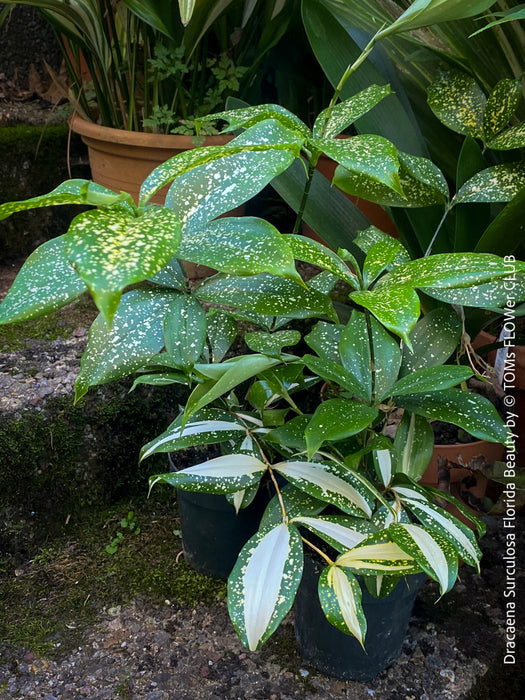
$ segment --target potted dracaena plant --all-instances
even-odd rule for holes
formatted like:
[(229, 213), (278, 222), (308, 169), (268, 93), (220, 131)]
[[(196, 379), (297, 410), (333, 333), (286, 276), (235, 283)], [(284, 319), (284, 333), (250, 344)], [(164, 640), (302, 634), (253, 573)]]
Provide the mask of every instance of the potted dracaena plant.
[[(193, 444), (224, 442), (229, 454), (180, 472), (152, 477), (185, 489), (228, 495), (238, 508), (247, 504), (264, 476), (276, 491), (256, 534), (245, 545), (229, 578), (229, 607), (235, 627), (249, 649), (256, 649), (271, 635), (293, 603), (303, 571), (303, 545), (317, 554), (325, 567), (319, 582), (321, 607), (331, 623), (374, 651), (373, 669), (331, 669), (336, 675), (364, 677), (381, 669), (397, 653), (366, 635), (366, 617), (361, 605), (363, 583), (375, 597), (384, 595), (389, 619), (394, 599), (406, 589), (398, 578), (424, 572), (439, 582), (442, 593), (455, 584), (458, 558), (478, 568), (480, 554), (473, 532), (435, 504), (436, 491), (417, 485), (432, 443), (427, 421), (439, 417), (458, 423), (476, 436), (504, 442), (505, 426), (489, 402), (458, 387), (473, 373), (469, 367), (444, 364), (456, 348), (457, 319), (446, 303), (495, 308), (505, 303), (506, 260), (491, 254), (452, 253), (411, 260), (401, 245), (372, 227), (350, 244), (356, 255), (342, 249), (338, 253), (298, 235), (283, 235), (262, 218), (215, 218), (248, 199), (306, 152), (311, 171), (320, 152), (326, 153), (346, 168), (353, 189), (392, 193), (402, 207), (442, 203), (454, 207), (469, 196), (507, 200), (523, 187), (519, 168), (506, 170), (503, 179), (491, 168), (464, 183), (451, 200), (445, 178), (429, 160), (402, 153), (383, 137), (372, 135), (337, 141), (334, 136), (388, 95), (388, 88), (374, 86), (320, 114), (312, 132), (289, 111), (272, 104), (219, 115), (242, 133), (226, 146), (202, 148), (174, 157), (155, 170), (143, 184), (138, 205), (128, 196), (85, 181), (68, 181), (43, 197), (1, 205), (0, 216), (35, 207), (68, 203), (88, 204), (97, 207), (76, 216), (66, 234), (43, 245), (28, 259), (0, 308), (0, 323), (31, 318), (64, 305), (89, 289), (101, 313), (91, 328), (76, 388), (78, 398), (94, 385), (143, 370), (136, 381), (150, 383), (187, 382), (193, 389), (178, 421), (143, 450), (143, 455)], [(232, 322), (240, 317), (261, 328), (244, 337), (252, 352), (223, 360), (235, 332)], [(209, 265), (220, 271), (216, 276), (192, 288), (185, 279), (177, 259)], [(321, 405), (309, 410), (295, 397), (296, 389), (325, 381)], [(394, 440), (382, 434), (385, 420), (395, 405), (405, 410)], [(288, 325), (308, 318), (315, 321), (304, 339), (313, 353), (293, 349), (305, 335)], [(296, 271), (295, 259), (318, 266), (321, 273), (307, 282)], [(444, 304), (421, 317), (419, 292)], [(344, 301), (334, 306), (329, 293), (336, 281), (344, 285)], [(150, 206), (151, 196), (169, 183), (165, 206)], [(517, 261), (514, 273), (523, 281), (525, 263)], [(238, 399), (249, 380), (246, 408)], [(413, 28), (413, 14), (407, 13), (406, 28)], [(404, 29), (402, 16), (390, 31)], [(127, 288), (145, 280), (149, 286)]]

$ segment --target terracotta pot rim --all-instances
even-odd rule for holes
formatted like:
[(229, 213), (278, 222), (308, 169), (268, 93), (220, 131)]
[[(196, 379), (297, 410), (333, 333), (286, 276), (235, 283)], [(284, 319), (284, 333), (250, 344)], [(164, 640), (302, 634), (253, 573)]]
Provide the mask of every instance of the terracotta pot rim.
[[(193, 136), (174, 134), (156, 134), (125, 130), (102, 126), (81, 117), (78, 113), (74, 113), (70, 121), (70, 125), (72, 130), (82, 136), (121, 144), (131, 144), (139, 146), (185, 150), (194, 148)], [(230, 134), (219, 134), (206, 137), (206, 141), (214, 145), (224, 145), (230, 142), (234, 137)]]
[(504, 443), (499, 443), (486, 440), (477, 440), (469, 442), (462, 442), (447, 444), (435, 444), (434, 448), (438, 450), (450, 450), (455, 449), (455, 450), (459, 447), (471, 447), (474, 449), (479, 446), (488, 445), (496, 445), (501, 447), (505, 447)]

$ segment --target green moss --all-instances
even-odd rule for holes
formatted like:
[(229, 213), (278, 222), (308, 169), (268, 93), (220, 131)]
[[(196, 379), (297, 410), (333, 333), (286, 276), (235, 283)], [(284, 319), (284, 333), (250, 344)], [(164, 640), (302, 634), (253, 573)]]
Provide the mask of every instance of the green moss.
[[(140, 502), (134, 504), (125, 502), (109, 509), (92, 510), (68, 534), (51, 542), (25, 566), (17, 569), (13, 560), (6, 560), (0, 566), (0, 607), (6, 612), (0, 619), (0, 639), (6, 648), (25, 648), (49, 658), (57, 658), (80, 643), (83, 629), (94, 620), (102, 606), (111, 607), (125, 604), (138, 595), (144, 596), (153, 603), (161, 603), (165, 600), (193, 605), (226, 597), (225, 584), (197, 573), (190, 569), (181, 557), (177, 562), (177, 554), (181, 549), (181, 542), (173, 532), (177, 513), (170, 502)], [(129, 509), (133, 509), (141, 529), (140, 534), (126, 532), (116, 554), (110, 555), (105, 552), (106, 544)]]

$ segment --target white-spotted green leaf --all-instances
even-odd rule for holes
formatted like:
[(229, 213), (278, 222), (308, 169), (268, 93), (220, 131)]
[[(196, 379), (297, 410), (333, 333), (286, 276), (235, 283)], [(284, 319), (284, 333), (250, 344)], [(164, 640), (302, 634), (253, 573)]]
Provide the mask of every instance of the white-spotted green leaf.
[(294, 452), (303, 452), (307, 449), (304, 434), (306, 426), (309, 422), (310, 416), (305, 414), (295, 417), (288, 421), (283, 425), (268, 432), (264, 439), (281, 447), (283, 446)]
[(376, 528), (367, 520), (338, 515), (330, 515), (314, 517), (302, 515), (294, 517), (292, 521), (298, 525), (306, 528), (320, 537), (331, 546), (341, 553), (354, 547), (376, 531)]
[(296, 132), (306, 139), (310, 134), (308, 127), (295, 115), (285, 108), (277, 104), (266, 104), (215, 113), (206, 117), (201, 117), (195, 120), (197, 126), (211, 119), (214, 121), (221, 120), (228, 122), (229, 126), (223, 130), (223, 134), (241, 128), (247, 129), (267, 120), (273, 120), (278, 122), (288, 130)]
[(383, 242), (389, 245), (395, 245), (398, 250), (394, 259), (386, 268), (396, 267), (410, 261), (410, 256), (407, 250), (398, 240), (393, 238), (376, 227), (372, 225), (358, 234), (354, 241), (355, 245), (357, 246), (367, 254), (376, 243)]
[(416, 480), (420, 478), (427, 468), (433, 453), (434, 441), (434, 433), (427, 418), (405, 410), (401, 421), (398, 427), (394, 441), (394, 450), (396, 457), (396, 473), (402, 473)]
[(207, 334), (211, 349), (213, 363), (221, 362), (233, 343), (237, 335), (237, 324), (231, 315), (217, 308), (211, 308), (208, 312), (206, 317), (207, 325)]
[(177, 216), (169, 210), (161, 207), (151, 207), (137, 217), (115, 208), (91, 210), (75, 217), (65, 237), (65, 248), (68, 259), (90, 291), (106, 322), (110, 324), (120, 301), (122, 290), (128, 285), (142, 281), (155, 274), (168, 263), (176, 251), (181, 239), (181, 227)]
[(311, 140), (313, 145), (338, 163), (359, 183), (378, 183), (403, 196), (403, 190), (399, 178), (399, 162), (395, 146), (385, 138), (377, 135), (368, 134), (353, 136), (346, 139), (338, 139), (316, 138)]
[(7, 295), (0, 306), (0, 324), (26, 320), (40, 316), (65, 306), (86, 291), (86, 285), (71, 266), (66, 258), (64, 246), (64, 236), (59, 236), (39, 246), (26, 260)]
[(521, 122), (520, 124), (513, 126), (494, 137), (487, 143), (487, 147), (494, 150), (510, 150), (525, 147), (525, 122)]
[(392, 455), (389, 449), (382, 449), (380, 450), (373, 450), (372, 454), (374, 466), (377, 474), (383, 486), (388, 487), (391, 481), (393, 473)]
[(390, 526), (388, 531), (393, 541), (414, 558), (425, 572), (439, 583), (442, 595), (452, 588), (457, 578), (458, 568), (458, 558), (456, 550), (448, 541), (435, 532), (431, 534), (418, 524), (406, 523), (399, 524), (395, 523)]
[(418, 573), (421, 569), (415, 560), (395, 543), (385, 538), (385, 531), (373, 534), (353, 549), (340, 555), (335, 562), (338, 566), (346, 568), (358, 574), (367, 575), (385, 574), (389, 575)]
[(301, 279), (295, 268), (293, 254), (288, 243), (288, 237), (283, 235), (271, 224), (259, 218), (253, 217), (238, 218), (230, 217), (220, 219), (211, 223), (204, 228), (185, 233), (177, 254), (179, 258), (208, 266), (225, 273), (235, 275), (253, 275), (265, 272), (291, 279), (303, 284)]
[(336, 168), (333, 183), (348, 194), (372, 201), (383, 206), (422, 207), (446, 203), (449, 198), (449, 191), (445, 178), (439, 169), (430, 160), (398, 151), (400, 192), (377, 181), (366, 180), (357, 176), (342, 166)]
[(455, 312), (449, 308), (438, 308), (430, 311), (419, 320), (410, 334), (411, 348), (404, 347), (401, 371), (402, 376), (424, 367), (439, 366), (448, 360), (457, 347), (462, 333), (462, 324)]
[(395, 22), (381, 31), (378, 36), (382, 37), (401, 32), (406, 32), (430, 25), (471, 17), (482, 13), (494, 4), (494, 0), (414, 0)]
[(314, 462), (288, 461), (279, 463), (273, 466), (274, 470), (281, 474), (294, 485), (314, 497), (337, 506), (344, 512), (353, 515), (365, 515), (370, 518), (372, 511), (368, 498), (362, 493), (363, 488), (360, 482), (349, 472), (342, 472), (333, 465), (322, 464)]
[[(381, 279), (375, 289), (382, 290), (387, 286), (398, 285), (407, 285), (423, 289), (427, 287), (444, 288), (467, 287), (505, 278), (508, 274), (508, 268), (501, 257), (489, 254), (473, 253), (443, 253), (429, 256), (412, 261), (391, 271)], [(525, 264), (518, 261), (516, 265), (516, 272), (525, 271)]]
[(357, 288), (357, 283), (355, 275), (350, 271), (348, 267), (338, 255), (317, 241), (302, 236), (291, 234), (287, 234), (286, 238), (295, 258), (300, 261), (310, 263), (330, 272), (337, 277), (345, 281), (354, 288)]
[(330, 566), (322, 571), (319, 581), (318, 590), (320, 603), (327, 620), (340, 631), (354, 636), (364, 648), (364, 641), (367, 629), (366, 618), (361, 605), (362, 592), (358, 581), (350, 572), (344, 571), (337, 566)]
[(410, 349), (410, 333), (416, 324), (420, 314), (420, 305), (419, 298), (413, 287), (406, 284), (400, 284), (395, 286), (379, 286), (371, 290), (352, 292), (350, 296), (354, 302), (368, 309), (383, 326), (400, 337)]
[(504, 163), (487, 168), (479, 172), (471, 178), (462, 186), (454, 199), (454, 203), (483, 202), (508, 202), (525, 188), (525, 165), (521, 163)]
[(303, 565), (303, 548), (300, 535), (295, 526), (281, 523), (267, 532), (259, 532), (244, 546), (228, 580), (228, 607), (233, 624), (240, 638), (247, 648), (253, 651), (260, 647), (274, 631), (291, 608), (302, 575)]
[(316, 453), (323, 443), (342, 440), (357, 434), (371, 425), (378, 415), (377, 409), (358, 402), (345, 399), (329, 399), (319, 404), (305, 430), (306, 441), (309, 460)]
[(301, 335), (299, 331), (289, 330), (284, 330), (273, 333), (257, 332), (246, 333), (245, 337), (245, 341), (249, 348), (255, 352), (272, 356), (279, 356), (283, 348), (295, 345), (301, 340)]
[(87, 347), (82, 358), (80, 373), (76, 382), (76, 400), (85, 394), (89, 387), (115, 380), (132, 373), (144, 366), (162, 350), (164, 344), (163, 333), (163, 320), (172, 303), (177, 303), (179, 293), (172, 290), (135, 290), (124, 295), (114, 318), (111, 331), (100, 314), (91, 325)]
[(203, 351), (206, 338), (206, 319), (204, 311), (198, 301), (192, 295), (180, 295), (171, 305), (164, 321), (164, 337), (166, 350), (173, 360), (175, 365), (185, 370), (189, 370), (199, 359)]
[(445, 126), (458, 133), (472, 136), (476, 138), (483, 138), (483, 119), (486, 103), (486, 97), (474, 78), (463, 72), (457, 70), (442, 73), (438, 79), (429, 86), (427, 93), (428, 104), (436, 116)]
[[(440, 535), (454, 547), (463, 561), (479, 570), (479, 564), (481, 553), (473, 533), (468, 527), (441, 508), (423, 500), (406, 498), (400, 495), (404, 504), (420, 522), (425, 529), (431, 532)], [(399, 494), (397, 487), (395, 492)]]
[(182, 415), (175, 419), (166, 430), (143, 447), (140, 456), (141, 460), (157, 453), (173, 452), (177, 450), (198, 445), (219, 443), (238, 439), (247, 433), (246, 427), (242, 424), (232, 415), (218, 409), (208, 408), (202, 410), (183, 426), (183, 419)]
[(363, 268), (363, 279), (365, 287), (368, 287), (371, 283), (375, 281), (378, 276), (388, 268), (397, 256), (399, 251), (397, 243), (392, 237), (388, 240), (379, 241), (371, 246), (367, 253)]
[(81, 204), (97, 206), (119, 206), (133, 214), (135, 208), (130, 196), (124, 193), (118, 194), (106, 188), (91, 181), (78, 179), (64, 181), (50, 193), (21, 201), (3, 203), (0, 207), (0, 221), (17, 212), (47, 206), (51, 206), (67, 204)]
[(372, 401), (372, 373), (369, 334), (365, 314), (354, 310), (342, 333), (339, 343), (339, 353), (342, 365), (349, 374), (354, 377), (359, 387), (358, 396), (368, 403)]
[(500, 132), (507, 127), (517, 108), (522, 98), (522, 88), (520, 80), (508, 78), (504, 78), (497, 83), (488, 98), (483, 118), (483, 128), (485, 140), (489, 142)]
[(182, 490), (198, 492), (221, 494), (235, 493), (259, 482), (266, 470), (266, 465), (258, 459), (250, 455), (244, 454), (232, 454), (215, 458), (202, 463), (179, 471), (150, 477), (150, 489), (157, 483), (167, 483)]
[(139, 385), (162, 386), (167, 386), (173, 384), (187, 384), (187, 376), (181, 373), (173, 372), (164, 372), (166, 373), (146, 374), (141, 375), (135, 379), (131, 388), (130, 392), (134, 390)]
[(469, 366), (448, 365), (437, 367), (428, 367), (416, 370), (398, 380), (391, 389), (390, 394), (394, 396), (399, 396), (408, 394), (439, 391), (454, 387), (470, 378), (473, 373)]
[(254, 311), (261, 314), (278, 315), (286, 315), (292, 318), (303, 318), (325, 314), (333, 318), (335, 314), (330, 298), (313, 290), (302, 287), (291, 280), (264, 273), (251, 277), (235, 277), (213, 278), (200, 286), (195, 292), (195, 296), (204, 301)]
[(217, 379), (197, 386), (188, 399), (185, 410), (186, 418), (221, 396), (228, 393), (237, 386), (248, 379), (280, 363), (281, 359), (269, 358), (263, 355), (254, 354), (238, 357), (235, 362), (225, 363), (219, 369), (221, 373)]
[(320, 358), (335, 362), (339, 362), (339, 357), (338, 346), (344, 326), (338, 324), (328, 323), (324, 321), (319, 321), (313, 328), (311, 332), (305, 336), (305, 343), (316, 352)]
[(306, 354), (302, 359), (306, 366), (317, 375), (326, 381), (330, 381), (347, 390), (354, 396), (362, 396), (361, 386), (352, 373), (342, 367), (339, 363), (329, 360), (320, 358)]
[(370, 319), (370, 325), (374, 354), (374, 361), (373, 372), (376, 404), (379, 398), (389, 394), (391, 389), (398, 377), (401, 364), (401, 352), (398, 341), (372, 316)]
[(429, 493), (434, 495), (437, 499), (439, 498), (448, 501), (456, 507), (466, 519), (470, 520), (475, 526), (480, 537), (485, 535), (486, 531), (486, 526), (484, 522), (473, 513), (471, 509), (466, 506), (465, 503), (456, 498), (451, 494), (440, 490), (433, 487), (425, 486), (425, 488)]
[(187, 288), (187, 279), (180, 262), (176, 258), (172, 258), (167, 265), (149, 279), (150, 281), (163, 286), (176, 289), (180, 291), (185, 291)]
[(390, 508), (388, 508), (384, 505), (380, 505), (375, 511), (372, 518), (372, 522), (377, 530), (383, 530), (388, 528), (393, 522), (410, 522), (410, 518), (407, 512), (403, 507), (400, 501), (394, 501), (390, 503)]
[(396, 401), (401, 407), (430, 419), (449, 422), (460, 427), (478, 439), (504, 443), (507, 438), (507, 431), (504, 423), (492, 403), (481, 395), (453, 388), (429, 393), (417, 393), (399, 396)]
[(328, 110), (326, 109), (321, 112), (316, 119), (313, 129), (313, 133), (314, 137), (332, 138), (341, 133), (358, 119), (365, 114), (392, 92), (389, 84), (380, 86), (378, 85), (371, 85), (353, 96), (334, 106), (331, 112), (329, 119), (327, 121)]
[[(423, 288), (426, 294), (436, 299), (444, 301), (448, 304), (486, 308), (504, 308), (507, 302), (509, 290), (507, 289), (508, 284), (504, 278), (486, 283), (463, 288), (461, 287), (441, 289), (442, 288), (429, 287)], [(513, 298), (517, 300), (525, 299), (525, 273), (518, 274), (513, 274)]]
[[(274, 158), (269, 166), (273, 176), (280, 170), (285, 170), (299, 154), (304, 138), (288, 129), (278, 122), (270, 119), (255, 125), (254, 127), (224, 146), (212, 146), (193, 149), (174, 156), (153, 170), (143, 183), (140, 192), (139, 205), (143, 206), (164, 186), (194, 169), (209, 166), (210, 171), (216, 172), (216, 161), (220, 159), (223, 164), (225, 159), (241, 154), (235, 161), (235, 168), (228, 168), (231, 175), (236, 169), (243, 173), (250, 173), (257, 168), (259, 154), (263, 154), (261, 163), (265, 163), (264, 155), (270, 151), (274, 153), (282, 152), (279, 166)], [(192, 198), (194, 209), (199, 205), (199, 198)], [(170, 207), (174, 206), (174, 200), (170, 200)], [(224, 199), (224, 191), (221, 195)]]

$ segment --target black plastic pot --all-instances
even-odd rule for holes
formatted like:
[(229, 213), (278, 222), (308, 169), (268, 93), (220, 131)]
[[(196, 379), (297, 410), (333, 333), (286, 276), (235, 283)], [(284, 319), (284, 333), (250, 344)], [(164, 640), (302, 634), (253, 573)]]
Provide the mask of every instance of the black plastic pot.
[(427, 577), (425, 573), (408, 576), (400, 581), (393, 591), (386, 598), (376, 599), (362, 585), (363, 593), (362, 603), (367, 622), (367, 631), (365, 641), (366, 653), (354, 636), (345, 635), (327, 621), (320, 604), (317, 591), (319, 576), (324, 566), (306, 557), (302, 580), (295, 601), (295, 630), (299, 651), (303, 659), (326, 675), (347, 680), (368, 681), (374, 678), (399, 656), (417, 594)]
[[(184, 556), (187, 563), (198, 572), (226, 581), (243, 546), (256, 532), (265, 509), (274, 493), (269, 484), (263, 480), (252, 503), (237, 514), (234, 508), (227, 500), (225, 496), (177, 490), (177, 500), (180, 519)], [(176, 472), (176, 468), (170, 458), (170, 469)]]

